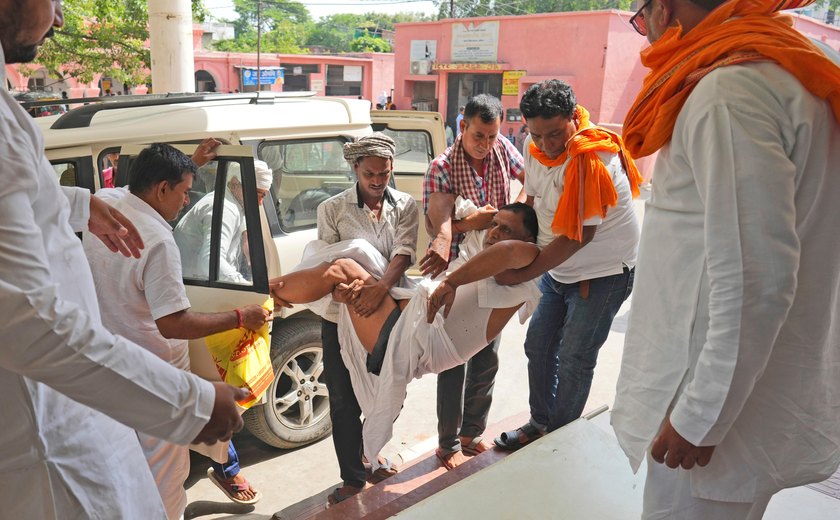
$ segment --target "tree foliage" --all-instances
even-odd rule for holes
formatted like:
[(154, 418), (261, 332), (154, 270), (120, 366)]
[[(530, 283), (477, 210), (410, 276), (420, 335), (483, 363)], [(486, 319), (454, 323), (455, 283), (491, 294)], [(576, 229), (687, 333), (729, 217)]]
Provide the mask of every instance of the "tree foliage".
[(632, 0), (497, 0), (455, 0), (450, 5), (450, 0), (434, 0), (440, 18), (449, 18), (451, 9), (455, 18), (534, 14), (541, 13), (611, 9), (629, 9), (632, 4)]
[[(34, 72), (35, 66), (40, 65), (47, 69), (51, 75), (60, 77), (71, 76), (84, 83), (90, 83), (96, 75), (102, 74), (128, 84), (139, 84), (148, 81), (148, 70), (150, 66), (150, 53), (145, 44), (149, 37), (147, 0), (63, 0), (64, 28), (57, 30), (53, 38), (47, 39), (40, 52), (34, 66), (20, 68), (24, 74)], [(194, 20), (202, 20), (206, 13), (201, 0), (192, 0)]]
[(376, 29), (388, 31), (394, 30), (396, 23), (424, 21), (428, 21), (432, 18), (422, 13), (409, 13), (387, 14), (370, 12), (362, 15), (343, 13), (331, 15), (322, 18), (312, 25), (306, 42), (308, 46), (322, 47), (332, 52), (349, 52), (354, 51), (354, 41), (357, 37), (357, 30), (366, 29), (374, 33)]
[(381, 38), (374, 37), (368, 34), (365, 34), (352, 40), (350, 44), (351, 50), (357, 52), (391, 52), (392, 49), (390, 43)]
[(299, 2), (288, 0), (234, 0), (234, 9), (239, 17), (234, 20), (225, 20), (234, 26), (235, 39), (214, 42), (213, 47), (217, 50), (228, 52), (256, 52), (258, 35), (257, 26), (259, 22), (261, 33), (259, 37), (261, 52), (284, 53), (301, 53), (306, 52), (303, 47), (306, 41), (310, 16), (305, 6)]

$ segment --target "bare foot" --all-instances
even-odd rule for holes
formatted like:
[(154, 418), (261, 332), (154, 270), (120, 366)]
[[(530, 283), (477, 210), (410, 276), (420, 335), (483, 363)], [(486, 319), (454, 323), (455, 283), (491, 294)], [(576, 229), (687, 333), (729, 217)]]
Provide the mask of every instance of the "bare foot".
[[(226, 484), (231, 493), (236, 499), (246, 501), (254, 499), (257, 494), (257, 490), (253, 488), (244, 476), (240, 472), (236, 475), (226, 479), (218, 479), (224, 484)], [(231, 485), (235, 485), (237, 487), (232, 487)], [(247, 488), (243, 489), (246, 484)]]
[(438, 448), (435, 453), (438, 458), (447, 470), (451, 470), (463, 464), (470, 459), (464, 455), (462, 451), (446, 452)]

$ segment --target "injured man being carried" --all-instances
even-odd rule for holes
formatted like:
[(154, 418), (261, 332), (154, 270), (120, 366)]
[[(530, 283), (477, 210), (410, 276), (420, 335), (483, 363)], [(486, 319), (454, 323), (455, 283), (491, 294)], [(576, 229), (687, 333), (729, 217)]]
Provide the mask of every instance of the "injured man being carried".
[[(377, 455), (391, 438), (394, 422), (402, 407), (409, 381), (429, 373), (438, 373), (464, 363), (496, 337), (517, 310), (523, 323), (541, 297), (535, 281), (509, 286), (498, 285), (492, 277), (510, 269), (518, 269), (529, 265), (540, 253), (536, 245), (537, 217), (532, 208), (522, 203), (514, 203), (499, 209), (489, 230), (468, 233), (458, 258), (451, 263), (447, 274), (434, 281), (426, 279), (410, 287), (394, 287), (373, 314), (364, 318), (351, 310), (350, 305), (360, 286), (382, 276), (390, 262), (365, 240), (350, 240), (328, 245), (318, 241), (308, 245), (302, 262), (291, 274), (272, 280), (272, 293), (280, 302), (305, 303), (315, 314), (324, 315), (337, 309), (342, 358), (350, 373), (353, 388), (364, 416), (363, 437), (365, 457), (377, 467)], [(473, 204), (458, 199), (456, 219), (477, 210)]]

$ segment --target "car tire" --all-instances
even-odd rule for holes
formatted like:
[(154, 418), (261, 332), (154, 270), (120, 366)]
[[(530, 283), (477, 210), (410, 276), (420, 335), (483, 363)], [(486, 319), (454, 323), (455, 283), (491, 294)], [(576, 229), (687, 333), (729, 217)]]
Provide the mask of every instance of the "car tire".
[(320, 322), (312, 319), (291, 319), (275, 322), (271, 343), (271, 355), (275, 378), (266, 392), (266, 403), (253, 407), (243, 415), (245, 425), (252, 434), (269, 445), (285, 449), (297, 448), (325, 437), (331, 430), (328, 395), (323, 375), (323, 354)]

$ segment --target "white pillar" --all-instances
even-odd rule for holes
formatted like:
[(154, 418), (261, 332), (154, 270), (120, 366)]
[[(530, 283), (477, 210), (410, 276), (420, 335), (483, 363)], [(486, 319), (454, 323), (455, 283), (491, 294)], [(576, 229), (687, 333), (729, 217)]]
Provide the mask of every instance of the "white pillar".
[(171, 92), (195, 92), (191, 0), (148, 0), (151, 64), (152, 86), (153, 92), (159, 94)]

